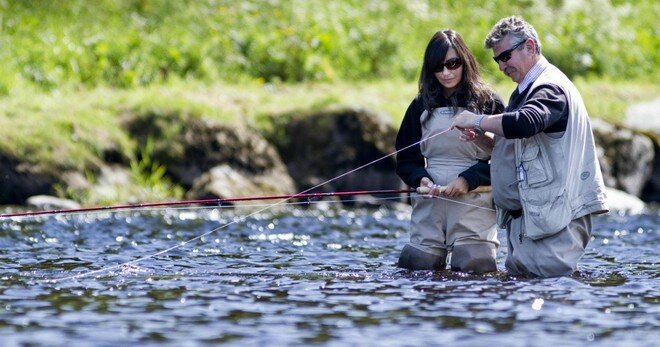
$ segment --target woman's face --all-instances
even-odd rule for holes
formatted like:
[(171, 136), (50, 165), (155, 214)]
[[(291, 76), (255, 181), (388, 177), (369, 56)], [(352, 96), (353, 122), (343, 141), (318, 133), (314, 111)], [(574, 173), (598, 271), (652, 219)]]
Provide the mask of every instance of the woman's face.
[(434, 74), (438, 81), (444, 88), (443, 93), (445, 97), (448, 97), (455, 92), (458, 86), (461, 81), (463, 69), (463, 62), (458, 56), (456, 51), (454, 48), (450, 47), (447, 52), (443, 63), (442, 70), (437, 70)]

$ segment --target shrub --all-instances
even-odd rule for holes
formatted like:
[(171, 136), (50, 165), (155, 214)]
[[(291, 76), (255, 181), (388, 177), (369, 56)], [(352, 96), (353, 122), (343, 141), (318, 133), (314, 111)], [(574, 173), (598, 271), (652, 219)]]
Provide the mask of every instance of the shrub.
[(487, 74), (504, 79), (490, 59), (492, 52), (483, 48), (483, 39), (497, 19), (513, 14), (522, 15), (535, 26), (542, 40), (544, 52), (552, 62), (572, 76), (595, 76), (657, 79), (660, 47), (660, 35), (655, 16), (660, 10), (657, 0), (639, 0), (632, 3), (620, 0), (561, 1), (557, 0), (486, 1), (477, 5), (454, 1), (370, 0), (307, 1), (303, 0), (181, 0), (99, 1), (74, 0), (66, 1), (45, 0), (41, 1), (0, 1), (0, 37), (2, 65), (0, 73), (0, 94), (9, 94), (12, 87), (24, 83), (35, 85), (44, 90), (51, 90), (67, 83), (92, 87), (102, 85), (126, 88), (162, 83), (172, 78), (239, 83), (246, 80), (296, 82), (402, 78), (416, 80), (425, 44), (435, 31), (452, 27), (463, 36)]

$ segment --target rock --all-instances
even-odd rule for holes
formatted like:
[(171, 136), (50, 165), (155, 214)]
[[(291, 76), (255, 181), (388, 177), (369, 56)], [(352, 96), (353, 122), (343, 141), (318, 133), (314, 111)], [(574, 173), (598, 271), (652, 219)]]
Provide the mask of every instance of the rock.
[(146, 147), (149, 140), (153, 140), (153, 151), (150, 159), (166, 167), (169, 175), (176, 181), (188, 188), (205, 172), (218, 165), (227, 164), (246, 172), (257, 173), (273, 169), (278, 166), (284, 167), (276, 150), (258, 133), (244, 126), (238, 125), (220, 124), (199, 118), (170, 115), (148, 115), (123, 122), (131, 135), (138, 140), (141, 148)]
[(227, 164), (223, 164), (215, 167), (202, 175), (194, 184), (187, 194), (188, 199), (226, 198), (271, 195), (293, 194), (295, 189), (293, 182), (289, 176), (285, 173), (267, 172), (257, 175), (247, 172), (243, 172)]
[(634, 214), (638, 214), (643, 212), (646, 206), (642, 200), (635, 196), (619, 190), (611, 188), (606, 188), (607, 202), (611, 212), (625, 212)]
[(88, 194), (93, 197), (93, 200), (102, 201), (111, 201), (120, 197), (120, 192), (127, 193), (130, 195), (121, 198), (121, 203), (133, 203), (144, 202), (145, 197), (133, 195), (134, 189), (127, 189), (126, 187), (131, 186), (130, 169), (121, 165), (112, 164), (108, 165), (102, 165), (97, 175), (96, 182), (90, 190)]
[(297, 186), (298, 191), (310, 190), (326, 192), (364, 190), (399, 189), (404, 185), (395, 172), (396, 162), (393, 156), (396, 130), (386, 118), (367, 110), (346, 108), (344, 109), (332, 109), (310, 113), (294, 113), (272, 116), (273, 130), (266, 136), (277, 148), (288, 168), (290, 174)]
[(660, 98), (656, 98), (656, 99), (646, 102), (633, 105), (626, 111), (625, 125), (636, 130), (653, 132), (656, 134), (660, 134)]
[(646, 183), (652, 175), (654, 156), (654, 144), (650, 138), (642, 134), (636, 133), (629, 129), (621, 128), (597, 119), (593, 119), (592, 124), (600, 162), (604, 180), (606, 186), (619, 189), (639, 197)]
[(188, 189), (186, 196), (190, 199), (215, 198), (225, 198), (254, 192), (259, 195), (270, 194), (293, 194), (295, 187), (276, 149), (257, 132), (245, 126), (230, 124), (220, 124), (192, 116), (147, 114), (124, 122), (126, 128), (142, 147), (148, 147), (150, 139), (154, 141), (150, 160), (166, 167), (168, 176), (175, 182)]
[(121, 203), (130, 203), (145, 202), (144, 197), (130, 195), (136, 190), (131, 187), (130, 169), (124, 165), (116, 164), (107, 164), (103, 163), (94, 172), (93, 179), (79, 172), (71, 171), (64, 172), (60, 177), (62, 185), (66, 187), (66, 192), (72, 196), (81, 197), (88, 203), (97, 204), (109, 201), (115, 201), (120, 200)]
[(61, 179), (64, 185), (73, 192), (79, 193), (80, 194), (90, 189), (92, 185), (85, 176), (82, 172), (74, 171), (66, 171), (61, 175)]
[(11, 159), (0, 153), (0, 204), (12, 204), (23, 205), (30, 196), (48, 194), (53, 194), (53, 185), (58, 182), (57, 177), (52, 173), (45, 172), (37, 165), (27, 162), (23, 162)]
[(30, 197), (26, 200), (27, 205), (36, 209), (41, 210), (69, 209), (76, 209), (82, 207), (76, 202), (71, 200), (58, 198), (53, 196), (45, 195), (38, 195)]
[(644, 200), (649, 201), (660, 202), (660, 146), (657, 141), (654, 144), (654, 150), (655, 156), (652, 168), (652, 174), (650, 179), (646, 183), (642, 192), (641, 196)]
[(653, 140), (655, 157), (652, 167), (652, 177), (646, 183), (641, 195), (644, 200), (651, 201), (660, 202), (660, 97), (650, 101), (633, 105), (626, 110), (626, 118), (624, 123), (626, 126), (636, 130), (648, 136)]

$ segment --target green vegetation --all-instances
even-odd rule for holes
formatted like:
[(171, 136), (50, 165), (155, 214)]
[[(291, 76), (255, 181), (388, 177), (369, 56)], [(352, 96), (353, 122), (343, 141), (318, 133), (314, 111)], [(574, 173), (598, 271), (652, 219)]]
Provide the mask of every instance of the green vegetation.
[[(36, 163), (79, 170), (84, 169), (97, 158), (101, 158), (104, 151), (115, 150), (124, 153), (126, 158), (132, 158), (140, 152), (121, 126), (121, 118), (128, 113), (139, 115), (154, 114), (189, 114), (225, 122), (244, 122), (258, 130), (269, 125), (262, 122), (264, 115), (285, 113), (300, 110), (313, 110), (333, 106), (360, 107), (371, 109), (389, 118), (396, 127), (416, 92), (416, 82), (396, 80), (380, 80), (369, 82), (306, 83), (262, 85), (255, 83), (236, 85), (219, 83), (211, 85), (198, 82), (181, 82), (164, 85), (134, 88), (129, 90), (100, 88), (89, 91), (67, 90), (49, 94), (26, 93), (0, 99), (0, 139), (0, 152), (8, 154), (15, 158), (27, 158)], [(660, 95), (660, 85), (651, 83), (594, 81), (576, 80), (577, 84), (584, 98), (591, 116), (614, 121), (620, 120), (623, 112), (630, 103), (647, 100)], [(511, 81), (494, 84), (495, 89), (506, 99), (515, 86)]]
[(495, 0), (469, 3), (452, 0), (349, 0), (333, 1), (301, 0), (202, 0), (198, 1), (134, 0), (0, 1), (1, 58), (0, 93), (9, 94), (14, 87), (35, 85), (44, 90), (52, 90), (70, 84), (92, 87), (102, 85), (128, 88), (164, 82), (174, 77), (207, 81), (223, 80), (230, 83), (247, 81), (282, 82), (394, 79), (416, 79), (423, 49), (433, 33), (441, 28), (453, 28), (462, 34), (488, 74), (501, 78), (490, 58), (491, 52), (483, 48), (483, 38), (498, 18), (513, 14), (521, 14), (534, 24), (542, 40), (544, 54), (570, 76), (658, 79), (656, 68), (660, 62), (660, 29), (657, 21), (660, 5), (656, 0), (590, 0), (586, 1), (556, 0)]
[[(229, 0), (171, 1), (167, 0), (27, 1), (0, 0), (0, 138), (0, 152), (10, 158), (38, 164), (44, 171), (71, 170), (90, 174), (107, 153), (118, 153), (131, 168), (131, 183), (146, 189), (151, 196), (181, 196), (181, 190), (168, 182), (162, 170), (121, 126), (124, 115), (191, 115), (229, 123), (242, 121), (257, 129), (267, 127), (264, 115), (337, 106), (366, 107), (389, 117), (396, 127), (415, 92), (423, 50), (432, 34), (439, 29), (453, 28), (462, 35), (478, 59), (484, 76), (506, 100), (515, 85), (499, 72), (491, 57), (492, 52), (483, 48), (485, 34), (499, 18), (519, 13), (534, 24), (542, 40), (544, 54), (576, 81), (592, 116), (620, 123), (629, 104), (660, 96), (658, 65), (660, 61), (660, 27), (657, 23), (660, 2), (653, 0), (540, 0), (466, 2), (445, 0), (255, 0), (237, 1)], [(61, 189), (63, 195), (77, 195), (80, 201), (103, 199)]]

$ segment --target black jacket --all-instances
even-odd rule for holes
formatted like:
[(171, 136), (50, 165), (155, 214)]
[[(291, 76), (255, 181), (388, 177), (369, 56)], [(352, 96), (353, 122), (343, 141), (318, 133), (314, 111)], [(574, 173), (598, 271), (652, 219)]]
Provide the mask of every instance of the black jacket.
[(567, 97), (562, 90), (558, 86), (551, 84), (544, 84), (538, 86), (529, 93), (529, 97), (525, 99), (531, 86), (521, 93), (518, 93), (516, 89), (510, 98), (508, 106), (502, 120), (502, 126), (505, 138), (509, 139), (516, 138), (528, 138), (541, 132), (551, 133), (562, 132), (566, 130), (569, 113)]

